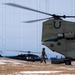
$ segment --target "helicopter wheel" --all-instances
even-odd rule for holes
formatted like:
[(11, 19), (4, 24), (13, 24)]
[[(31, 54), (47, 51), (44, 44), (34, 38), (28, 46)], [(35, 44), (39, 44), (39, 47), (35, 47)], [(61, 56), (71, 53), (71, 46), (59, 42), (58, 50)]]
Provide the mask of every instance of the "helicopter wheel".
[(71, 65), (71, 61), (70, 60), (66, 60), (65, 63), (65, 65)]

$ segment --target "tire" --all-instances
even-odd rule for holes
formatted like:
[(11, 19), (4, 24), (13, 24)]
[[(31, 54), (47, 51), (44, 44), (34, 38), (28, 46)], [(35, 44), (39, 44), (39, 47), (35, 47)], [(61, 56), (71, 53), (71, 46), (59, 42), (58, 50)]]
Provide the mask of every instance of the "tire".
[(70, 60), (66, 60), (68, 61), (65, 61), (65, 65), (71, 65), (71, 61)]

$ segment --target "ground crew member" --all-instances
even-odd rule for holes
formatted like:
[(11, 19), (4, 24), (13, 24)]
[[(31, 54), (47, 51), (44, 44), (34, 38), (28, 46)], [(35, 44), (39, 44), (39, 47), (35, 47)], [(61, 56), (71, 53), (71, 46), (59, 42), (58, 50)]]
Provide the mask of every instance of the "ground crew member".
[(47, 56), (45, 50), (45, 48), (43, 48), (41, 58), (41, 63), (44, 61), (46, 64), (45, 56)]

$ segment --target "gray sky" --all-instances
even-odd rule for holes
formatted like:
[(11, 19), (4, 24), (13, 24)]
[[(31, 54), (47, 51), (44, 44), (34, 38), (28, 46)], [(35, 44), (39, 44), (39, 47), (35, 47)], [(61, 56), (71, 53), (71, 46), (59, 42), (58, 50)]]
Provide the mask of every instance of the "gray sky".
[[(45, 47), (47, 52), (48, 53), (52, 56), (56, 55), (56, 53), (54, 53), (51, 51), (46, 47), (41, 45), (42, 27), (42, 22), (44, 22), (44, 21), (32, 23), (21, 23), (24, 21), (33, 20), (41, 18), (51, 17), (43, 14), (42, 14), (31, 11), (26, 10), (18, 8), (5, 5), (2, 3), (14, 3), (22, 5), (28, 7), (38, 10), (53, 14), (64, 15), (75, 15), (74, 12), (75, 14), (75, 7), (74, 9), (75, 5), (74, 7), (75, 3), (75, 0), (0, 0), (0, 51), (3, 51), (2, 55), (12, 55), (21, 54), (18, 52), (19, 53), (10, 51), (7, 50), (21, 50), (30, 51), (28, 50), (35, 52), (33, 51), (40, 52), (41, 52), (42, 48)], [(71, 21), (75, 21), (74, 19), (65, 19)]]

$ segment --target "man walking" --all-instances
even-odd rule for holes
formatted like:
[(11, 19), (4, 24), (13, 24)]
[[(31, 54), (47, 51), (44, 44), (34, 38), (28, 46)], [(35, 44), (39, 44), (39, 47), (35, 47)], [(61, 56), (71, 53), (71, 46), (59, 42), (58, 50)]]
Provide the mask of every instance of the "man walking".
[(41, 58), (41, 63), (44, 61), (46, 64), (45, 56), (47, 56), (45, 50), (45, 48), (43, 48)]

